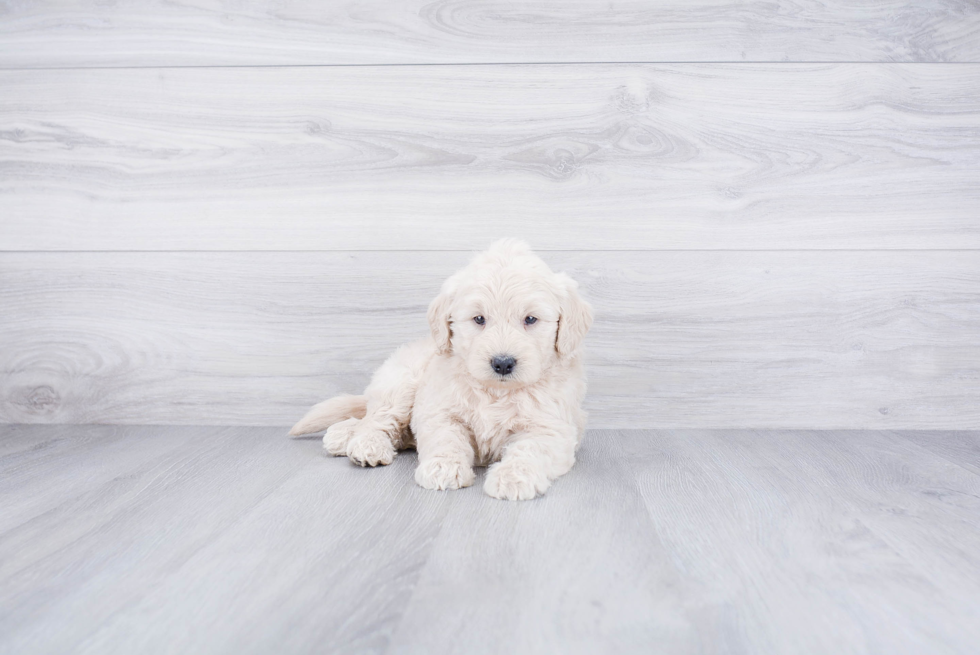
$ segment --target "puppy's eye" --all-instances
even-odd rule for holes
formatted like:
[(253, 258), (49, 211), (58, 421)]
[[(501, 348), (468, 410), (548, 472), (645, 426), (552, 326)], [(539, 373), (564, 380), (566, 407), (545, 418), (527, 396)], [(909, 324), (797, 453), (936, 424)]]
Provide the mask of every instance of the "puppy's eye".
[(485, 324), (485, 319), (482, 315), (478, 315), (473, 318), (474, 322), (478, 325), (482, 325), (481, 326)]
[(535, 323), (538, 319), (532, 316), (528, 316), (524, 319), (524, 323), (527, 325), (531, 325)]

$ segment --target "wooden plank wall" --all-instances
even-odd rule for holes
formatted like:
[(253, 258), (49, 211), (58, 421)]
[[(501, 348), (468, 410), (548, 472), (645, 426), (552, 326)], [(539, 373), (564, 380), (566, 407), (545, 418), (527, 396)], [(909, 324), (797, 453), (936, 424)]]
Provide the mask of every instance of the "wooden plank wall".
[(649, 2), (278, 2), (102, 3), (78, 1), (7, 4), (0, 20), (0, 422), (58, 423), (290, 424), (310, 403), (338, 391), (356, 391), (395, 345), (425, 332), (424, 308), (443, 278), (494, 237), (525, 237), (554, 265), (578, 277), (598, 311), (589, 354), (591, 423), (595, 427), (978, 428), (980, 420), (980, 5), (949, 0), (921, 6), (899, 3), (674, 1)]
[(776, 2), (760, 0), (566, 0), (524, 0), (502, 4), (494, 0), (359, 0), (355, 2), (296, 0), (242, 2), (235, 0), (145, 0), (119, 3), (100, 0), (5, 2), (0, 27), (0, 65), (14, 68), (70, 67), (451, 64), (578, 62), (975, 62), (980, 54), (980, 8), (970, 0), (932, 0), (923, 3), (898, 0), (799, 0)]

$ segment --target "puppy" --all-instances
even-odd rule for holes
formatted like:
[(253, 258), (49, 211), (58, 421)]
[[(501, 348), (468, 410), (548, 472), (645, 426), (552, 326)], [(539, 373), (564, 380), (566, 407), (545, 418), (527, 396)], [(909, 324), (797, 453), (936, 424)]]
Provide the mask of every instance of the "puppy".
[(587, 417), (581, 406), (586, 388), (581, 344), (592, 323), (592, 309), (579, 295), (576, 282), (563, 273), (555, 273), (521, 241), (500, 240), (449, 279), (427, 311), (431, 337), (401, 347), (376, 372), (362, 396), (339, 396), (316, 405), (289, 431), (292, 436), (327, 430), (323, 440), (325, 450), (362, 466), (388, 465), (400, 449), (415, 447), (419, 453), (415, 481), (424, 488), (443, 490), (471, 486), (475, 479), (473, 465), (490, 465), (483, 488), (491, 497), (525, 501), (545, 492), (553, 480), (571, 470)]

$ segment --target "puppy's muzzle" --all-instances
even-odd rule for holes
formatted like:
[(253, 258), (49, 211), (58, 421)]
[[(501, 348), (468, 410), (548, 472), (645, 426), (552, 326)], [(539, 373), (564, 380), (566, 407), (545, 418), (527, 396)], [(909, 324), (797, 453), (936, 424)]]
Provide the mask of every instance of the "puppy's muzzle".
[(490, 362), (491, 366), (496, 373), (503, 376), (511, 375), (517, 364), (517, 360), (513, 357), (508, 355), (497, 355), (492, 358)]

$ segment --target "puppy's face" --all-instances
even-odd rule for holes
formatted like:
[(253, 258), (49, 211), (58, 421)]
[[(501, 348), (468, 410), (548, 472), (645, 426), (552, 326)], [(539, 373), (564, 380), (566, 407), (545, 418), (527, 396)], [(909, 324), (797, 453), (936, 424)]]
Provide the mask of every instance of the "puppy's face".
[(557, 357), (555, 346), (560, 312), (558, 300), (544, 280), (519, 270), (503, 269), (483, 280), (477, 280), (462, 289), (452, 309), (452, 352), (463, 360), (471, 376), (491, 386), (520, 386), (532, 384), (540, 378), (544, 369), (552, 365)]
[(521, 242), (504, 241), (497, 243), (445, 283), (442, 294), (430, 306), (430, 325), (440, 351), (460, 359), (469, 375), (486, 386), (505, 388), (533, 385), (553, 366), (564, 358), (574, 356), (591, 323), (591, 309), (578, 295), (575, 282), (563, 274), (555, 274)]

